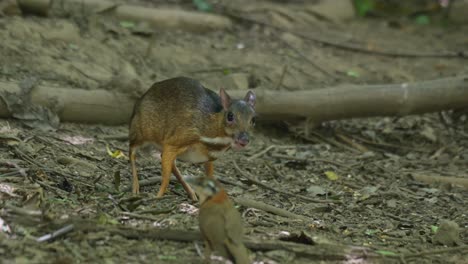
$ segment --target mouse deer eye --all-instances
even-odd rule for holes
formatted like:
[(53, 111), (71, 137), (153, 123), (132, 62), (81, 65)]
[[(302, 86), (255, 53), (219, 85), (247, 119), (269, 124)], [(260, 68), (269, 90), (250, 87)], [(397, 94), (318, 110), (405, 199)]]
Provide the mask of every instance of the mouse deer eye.
[(228, 112), (227, 115), (227, 121), (229, 122), (233, 122), (234, 120), (234, 114), (232, 112)]

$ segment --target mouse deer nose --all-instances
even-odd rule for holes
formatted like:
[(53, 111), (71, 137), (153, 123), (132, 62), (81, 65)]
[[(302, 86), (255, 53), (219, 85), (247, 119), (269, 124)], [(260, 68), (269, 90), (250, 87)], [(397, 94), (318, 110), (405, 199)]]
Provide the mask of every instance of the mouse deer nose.
[(236, 141), (242, 146), (246, 146), (249, 142), (249, 134), (246, 132), (240, 132), (237, 137), (237, 140)]

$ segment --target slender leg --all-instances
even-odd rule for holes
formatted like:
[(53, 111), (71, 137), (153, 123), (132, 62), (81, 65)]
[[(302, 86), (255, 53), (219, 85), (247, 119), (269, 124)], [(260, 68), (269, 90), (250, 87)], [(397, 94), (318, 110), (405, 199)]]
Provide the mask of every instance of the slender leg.
[(212, 161), (209, 161), (204, 163), (205, 169), (205, 173), (208, 178), (213, 179), (214, 179), (214, 166)]
[(131, 165), (132, 173), (133, 177), (132, 188), (132, 193), (134, 194), (138, 194), (139, 192), (139, 182), (136, 167), (135, 160), (136, 162), (136, 147), (132, 146), (131, 145), (129, 153)]
[(171, 174), (173, 166), (174, 161), (175, 162), (176, 158), (179, 153), (183, 152), (184, 149), (180, 149), (170, 146), (164, 146), (161, 157), (162, 169), (162, 180), (160, 188), (157, 197), (162, 197), (164, 194), (169, 184)]
[(176, 166), (176, 162), (174, 160), (172, 168), (172, 172), (176, 177), (178, 180), (182, 185), (184, 189), (187, 193), (190, 199), (192, 199), (192, 201), (197, 201), (197, 198), (194, 191), (192, 189), (184, 180), (180, 172)]

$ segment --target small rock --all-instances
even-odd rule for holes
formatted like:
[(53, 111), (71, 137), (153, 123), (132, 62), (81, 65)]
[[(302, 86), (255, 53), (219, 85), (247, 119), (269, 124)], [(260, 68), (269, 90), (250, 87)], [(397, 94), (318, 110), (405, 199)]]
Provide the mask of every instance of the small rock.
[(78, 42), (80, 38), (80, 36), (79, 29), (73, 24), (69, 22), (61, 20), (55, 27), (50, 28), (46, 31), (42, 32), (42, 36), (46, 39), (48, 40), (52, 40), (70, 42)]
[(306, 190), (311, 196), (324, 195), (327, 193), (322, 187), (315, 185), (310, 185)]
[(395, 199), (391, 199), (387, 201), (387, 206), (392, 208), (396, 208), (397, 204), (397, 201)]
[(272, 24), (286, 29), (290, 29), (294, 27), (293, 24), (294, 23), (290, 21), (285, 17), (275, 12), (271, 12), (273, 13), (270, 13)]
[(420, 135), (421, 135), (427, 139), (432, 142), (436, 142), (437, 141), (437, 137), (433, 128), (428, 126), (425, 126), (421, 132), (420, 131)]
[(447, 246), (454, 246), (461, 245), (460, 236), (459, 238), (460, 229), (457, 223), (453, 221), (447, 220), (442, 220), (440, 224), (439, 228), (437, 232), (433, 237), (432, 241), (436, 244), (439, 244)]
[(286, 33), (281, 34), (280, 38), (284, 41), (285, 41), (291, 45), (297, 48), (301, 47), (302, 43), (303, 43), (302, 39), (290, 33), (286, 32)]
[(351, 19), (355, 17), (353, 5), (351, 1), (333, 0), (329, 0), (325, 1), (320, 1), (316, 4), (310, 5), (306, 8), (307, 10), (313, 12), (318, 15), (326, 18), (334, 22), (337, 22)]

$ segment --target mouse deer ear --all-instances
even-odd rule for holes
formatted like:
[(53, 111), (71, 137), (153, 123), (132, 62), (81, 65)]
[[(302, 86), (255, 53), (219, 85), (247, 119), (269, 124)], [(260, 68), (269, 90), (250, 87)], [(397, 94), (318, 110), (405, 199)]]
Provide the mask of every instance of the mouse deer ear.
[(256, 98), (255, 94), (251, 91), (248, 91), (246, 95), (245, 96), (244, 101), (249, 104), (252, 108), (255, 108)]
[(220, 96), (222, 105), (224, 110), (227, 110), (231, 104), (231, 99), (230, 97), (224, 89), (225, 88), (220, 88), (219, 95)]

